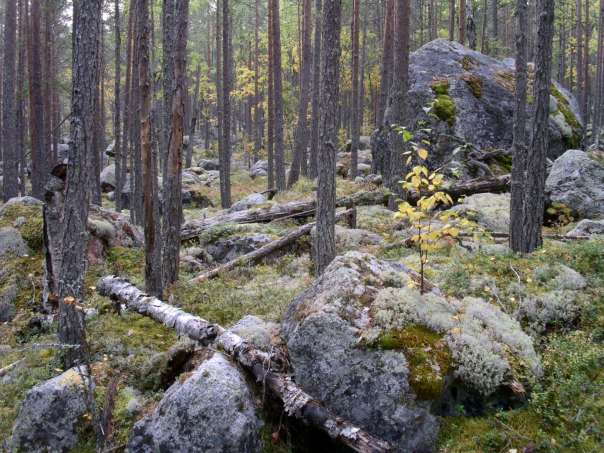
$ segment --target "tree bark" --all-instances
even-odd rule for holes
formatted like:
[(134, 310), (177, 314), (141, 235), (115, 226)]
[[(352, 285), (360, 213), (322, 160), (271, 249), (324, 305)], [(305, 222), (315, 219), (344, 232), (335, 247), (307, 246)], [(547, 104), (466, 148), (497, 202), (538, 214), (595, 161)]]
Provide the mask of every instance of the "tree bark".
[(456, 7), (455, 4), (455, 0), (449, 0), (449, 39), (450, 41), (454, 41), (455, 37), (455, 17), (456, 13), (455, 11)]
[(175, 89), (174, 70), (174, 61), (175, 29), (175, 0), (162, 0), (162, 73), (163, 105), (161, 117), (161, 122), (162, 128), (160, 136), (161, 150), (160, 164), (162, 169), (162, 175), (165, 179), (167, 170), (167, 152), (170, 138), (173, 109), (173, 97)]
[(536, 108), (532, 124), (533, 135), (531, 143), (531, 152), (527, 153), (526, 168), (526, 179), (523, 212), (523, 230), (521, 252), (530, 253), (542, 245), (542, 229), (545, 199), (544, 191), (546, 171), (546, 157), (548, 148), (549, 132), (549, 110), (551, 65), (554, 12), (554, 0), (539, 0), (538, 6), (539, 18), (537, 40), (537, 51), (535, 64), (536, 70), (534, 85), (533, 89)]
[(601, 142), (602, 127), (604, 124), (604, 0), (600, 0), (599, 13), (598, 41), (597, 48), (596, 88), (594, 103), (594, 116), (593, 125), (595, 143), (599, 146)]
[(17, 28), (16, 21), (17, 4), (16, 0), (7, 0), (5, 12), (4, 31), (2, 93), (2, 139), (3, 183), (3, 195), (4, 201), (16, 196), (18, 192), (18, 163), (16, 150), (17, 146), (17, 109), (15, 85), (16, 67), (16, 32)]
[[(391, 451), (391, 447), (388, 443), (376, 438), (348, 421), (331, 413), (322, 403), (306, 393), (292, 381), (290, 376), (275, 370), (276, 364), (284, 361), (274, 354), (268, 354), (261, 351), (240, 337), (217, 324), (213, 324), (201, 318), (187, 313), (156, 298), (148, 296), (124, 279), (112, 276), (100, 278), (96, 286), (99, 293), (125, 305), (130, 309), (172, 328), (181, 336), (186, 336), (202, 344), (215, 344), (256, 378), (257, 382), (263, 383), (284, 405), (285, 412), (289, 415), (303, 420), (310, 425), (327, 433), (333, 439), (349, 447), (354, 451), (365, 453), (377, 453)], [(267, 368), (267, 364), (274, 364)]]
[(300, 171), (305, 175), (307, 163), (306, 151), (308, 143), (308, 127), (307, 114), (310, 95), (311, 85), (312, 53), (311, 43), (312, 29), (312, 0), (303, 0), (302, 41), (302, 45), (300, 69), (300, 95), (298, 113), (298, 121), (295, 134), (293, 159), (290, 168), (288, 187), (290, 187), (299, 179)]
[(341, 0), (325, 0), (324, 4), (322, 34), (323, 50), (323, 58), (321, 70), (322, 93), (321, 106), (321, 145), (318, 157), (321, 163), (318, 170), (317, 205), (317, 233), (315, 241), (315, 265), (317, 276), (322, 273), (335, 256), (335, 218), (336, 196), (335, 178), (336, 148), (335, 144), (336, 134), (336, 123), (339, 99), (340, 61)]
[(17, 66), (16, 97), (17, 108), (16, 115), (17, 139), (16, 150), (18, 162), (19, 191), (21, 195), (26, 195), (25, 172), (26, 167), (25, 138), (27, 129), (27, 125), (25, 115), (25, 87), (26, 61), (27, 24), (28, 20), (27, 8), (25, 0), (19, 0), (18, 8), (19, 18), (19, 45)]
[(28, 38), (29, 92), (30, 107), (29, 112), (32, 173), (31, 178), (33, 195), (39, 199), (43, 198), (44, 188), (48, 172), (47, 157), (45, 147), (44, 114), (44, 106), (42, 88), (42, 62), (40, 54), (41, 45), (40, 40), (40, 2), (34, 1), (31, 6), (30, 24)]
[(123, 163), (122, 159), (121, 138), (121, 37), (119, 0), (115, 0), (114, 5), (115, 44), (114, 106), (113, 128), (114, 132), (115, 177), (116, 183), (114, 194), (115, 198), (116, 211), (120, 212), (122, 208), (123, 176), (124, 169), (122, 167)]
[(377, 122), (376, 126), (380, 127), (384, 125), (384, 115), (388, 102), (388, 98), (393, 77), (393, 66), (394, 62), (393, 41), (392, 37), (394, 24), (394, 10), (395, 0), (387, 0), (386, 7), (386, 12), (384, 22), (384, 30), (383, 49), (381, 66), (380, 89), (377, 117)]
[(523, 214), (526, 177), (525, 178), (527, 149), (526, 142), (526, 114), (528, 70), (527, 68), (528, 52), (526, 33), (528, 28), (528, 9), (527, 0), (517, 0), (516, 7), (517, 24), (516, 29), (516, 81), (514, 122), (512, 151), (513, 155), (511, 186), (510, 221), (510, 248), (514, 251), (519, 252), (523, 250), (524, 237)]
[(468, 45), (472, 50), (476, 50), (477, 46), (477, 35), (475, 18), (474, 11), (474, 1), (470, 0), (466, 4), (466, 26)]
[(283, 105), (282, 82), (281, 48), (279, 0), (268, 0), (272, 2), (272, 26), (271, 30), (273, 37), (273, 50), (272, 54), (273, 60), (274, 110), (274, 151), (275, 179), (276, 189), (281, 191), (286, 189), (284, 145), (284, 120)]
[(229, 208), (231, 204), (230, 169), (231, 161), (231, 62), (230, 29), (230, 14), (229, 0), (222, 0), (222, 94), (222, 156), (220, 159), (220, 176), (221, 204), (224, 209)]
[(389, 129), (389, 153), (388, 166), (385, 170), (387, 185), (394, 195), (389, 203), (389, 207), (394, 210), (396, 206), (395, 196), (403, 197), (402, 185), (398, 182), (403, 178), (403, 159), (404, 145), (401, 134), (390, 129), (390, 125), (405, 126), (409, 71), (409, 43), (410, 21), (410, 0), (396, 0), (395, 31), (394, 73), (396, 76), (392, 84), (385, 127)]
[(352, 85), (351, 132), (351, 158), (350, 179), (354, 181), (357, 176), (358, 170), (358, 151), (360, 136), (360, 129), (359, 118), (360, 114), (359, 83), (359, 35), (360, 29), (359, 25), (360, 19), (360, 0), (353, 0), (352, 42), (351, 81)]
[(169, 136), (167, 161), (163, 192), (164, 202), (162, 219), (163, 223), (162, 254), (163, 287), (167, 288), (178, 280), (180, 256), (180, 229), (182, 217), (182, 202), (181, 197), (182, 175), (182, 161), (184, 130), (186, 61), (187, 33), (189, 8), (189, 0), (182, 0), (177, 3), (175, 13), (173, 18), (175, 31), (173, 47), (173, 77), (175, 91), (171, 97), (172, 101), (171, 126)]
[[(465, 45), (466, 37), (466, 10), (467, 6), (466, 4), (466, 0), (460, 0), (459, 7), (459, 42), (463, 45)], [(473, 0), (469, 0), (470, 2)]]
[(311, 119), (311, 129), (309, 173), (310, 178), (316, 178), (318, 174), (318, 165), (317, 158), (319, 145), (320, 129), (320, 102), (321, 92), (320, 79), (321, 57), (322, 9), (322, 0), (315, 0), (315, 17), (313, 59), (312, 82), (312, 99), (311, 104), (312, 108)]
[(79, 345), (79, 348), (66, 348), (64, 358), (64, 363), (66, 368), (82, 362), (86, 351), (86, 340), (83, 310), (80, 305), (84, 297), (84, 278), (86, 269), (87, 223), (89, 199), (89, 191), (85, 189), (90, 184), (89, 167), (86, 162), (91, 158), (94, 151), (92, 137), (95, 126), (94, 122), (95, 116), (94, 90), (98, 83), (98, 69), (99, 59), (97, 42), (100, 36), (101, 20), (101, 0), (82, 0), (74, 2), (73, 13), (73, 70), (71, 120), (71, 139), (67, 171), (64, 207), (62, 217), (63, 229), (59, 276), (59, 318), (58, 337), (62, 344)]
[(159, 219), (158, 214), (157, 163), (152, 148), (151, 109), (152, 97), (150, 75), (150, 31), (151, 27), (149, 13), (149, 0), (139, 0), (139, 8), (138, 13), (139, 25), (137, 35), (139, 58), (140, 121), (141, 162), (142, 166), (144, 230), (145, 240), (145, 286), (148, 293), (157, 296), (162, 296), (162, 282), (161, 267), (157, 264), (161, 262), (161, 236), (158, 232)]
[(578, 102), (583, 118), (585, 118), (585, 113), (583, 109), (585, 100), (584, 71), (583, 64), (584, 66), (584, 54), (585, 48), (583, 38), (584, 37), (583, 30), (582, 0), (576, 0), (576, 25), (575, 29), (576, 49), (577, 54), (576, 63), (576, 68), (577, 82), (576, 93), (578, 100)]
[(267, 122), (267, 156), (268, 160), (267, 165), (268, 178), (267, 180), (268, 190), (273, 190), (275, 186), (274, 155), (274, 138), (275, 130), (274, 126), (275, 120), (274, 97), (274, 60), (273, 56), (274, 48), (273, 34), (272, 30), (273, 26), (273, 7), (272, 0), (268, 0), (268, 20), (267, 31), (268, 49), (267, 100), (268, 115)]

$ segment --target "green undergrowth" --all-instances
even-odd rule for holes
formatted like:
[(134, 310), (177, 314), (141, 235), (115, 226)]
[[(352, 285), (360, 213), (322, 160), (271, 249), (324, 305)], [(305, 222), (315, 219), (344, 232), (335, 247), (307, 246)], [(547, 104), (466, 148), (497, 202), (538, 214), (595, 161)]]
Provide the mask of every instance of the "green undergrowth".
[[(466, 296), (472, 291), (513, 314), (516, 306), (512, 300), (547, 291), (543, 279), (535, 278), (534, 270), (545, 265), (559, 263), (575, 269), (587, 278), (587, 287), (576, 295), (587, 302), (577, 323), (571, 331), (553, 331), (540, 338), (536, 343), (543, 367), (544, 376), (533, 388), (529, 401), (521, 408), (477, 418), (465, 417), (443, 418), (438, 451), (447, 453), (524, 451), (543, 452), (578, 452), (601, 451), (604, 445), (604, 268), (604, 241), (589, 240), (566, 243), (547, 242), (542, 249), (526, 257), (511, 254), (491, 255), (484, 253), (459, 256), (451, 266), (435, 271), (435, 276), (447, 294), (458, 297)], [(478, 280), (484, 284), (473, 288), (471, 282)]]
[(307, 272), (311, 263), (291, 256), (285, 256), (270, 264), (263, 264), (251, 267), (241, 267), (200, 284), (190, 284), (185, 277), (173, 288), (172, 297), (184, 310), (225, 326), (232, 324), (246, 315), (251, 314), (270, 320), (278, 321), (295, 295), (312, 282)]

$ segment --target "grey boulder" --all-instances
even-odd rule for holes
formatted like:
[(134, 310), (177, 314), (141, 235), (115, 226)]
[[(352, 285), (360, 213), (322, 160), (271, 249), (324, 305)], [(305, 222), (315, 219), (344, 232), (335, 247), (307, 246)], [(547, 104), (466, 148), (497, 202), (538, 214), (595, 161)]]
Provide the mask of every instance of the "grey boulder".
[(229, 210), (229, 212), (235, 212), (245, 210), (250, 208), (267, 202), (267, 198), (264, 194), (258, 193), (253, 193), (233, 204)]
[(466, 197), (461, 203), (450, 209), (474, 221), (491, 232), (506, 232), (509, 230), (510, 218), (510, 193), (501, 194), (485, 193), (481, 193)]
[(253, 453), (263, 451), (259, 433), (261, 422), (257, 415), (252, 393), (237, 368), (218, 352), (213, 357), (203, 363), (185, 382), (173, 384), (166, 392), (154, 412), (135, 425), (126, 451), (134, 453), (153, 453), (163, 451), (177, 453)]
[(18, 414), (12, 433), (12, 448), (17, 452), (68, 452), (76, 446), (78, 439), (78, 432), (82, 427), (83, 421), (82, 417), (88, 410), (87, 406), (86, 391), (90, 383), (87, 371), (83, 368), (72, 368), (60, 375), (36, 386), (28, 391)]
[(252, 167), (250, 173), (250, 177), (254, 178), (257, 177), (263, 176), (267, 176), (268, 172), (268, 162), (265, 160), (258, 160)]
[(604, 235), (604, 220), (599, 220), (583, 219), (570, 231), (565, 236), (572, 237), (583, 236), (600, 235)]
[(604, 217), (604, 166), (592, 159), (584, 152), (580, 150), (568, 150), (563, 155), (556, 159), (546, 180), (545, 191), (551, 201), (561, 203), (568, 207), (579, 217), (595, 219)]
[(219, 170), (219, 167), (220, 168), (218, 159), (203, 159), (198, 162), (198, 166), (204, 169), (205, 170)]

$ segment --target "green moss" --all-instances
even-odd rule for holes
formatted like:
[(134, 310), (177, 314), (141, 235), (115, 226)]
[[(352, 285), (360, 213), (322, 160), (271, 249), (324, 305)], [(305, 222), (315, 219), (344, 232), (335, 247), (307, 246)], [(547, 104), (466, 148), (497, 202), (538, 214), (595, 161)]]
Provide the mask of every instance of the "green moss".
[(511, 172), (512, 166), (512, 155), (510, 154), (505, 154), (501, 153), (496, 155), (495, 160), (499, 165), (505, 169), (508, 173)]
[(440, 95), (437, 95), (434, 101), (433, 106), (433, 111), (436, 116), (441, 120), (447, 122), (449, 126), (453, 126), (455, 119), (455, 104), (452, 98), (449, 95), (444, 94)]
[[(3, 207), (3, 213), (0, 217), (0, 227), (15, 227), (21, 234), (23, 238), (31, 249), (35, 251), (41, 250), (43, 245), (43, 215), (41, 206), (32, 206), (20, 204), (13, 204)], [(26, 220), (20, 225), (15, 224), (16, 218), (22, 218)]]
[(482, 91), (483, 85), (482, 79), (478, 76), (471, 74), (465, 74), (462, 78), (467, 84), (474, 96), (478, 99), (480, 99), (482, 95)]
[[(582, 140), (582, 128), (580, 123), (572, 112), (568, 101), (556, 87), (552, 83), (550, 90), (551, 95), (556, 99), (558, 111), (564, 116), (565, 122), (569, 125), (572, 130), (572, 134), (570, 136), (566, 135), (563, 137), (566, 145), (569, 149), (575, 149), (580, 147)], [(549, 112), (553, 114), (557, 112)]]
[(389, 350), (393, 349), (403, 351), (408, 362), (410, 373), (409, 382), (417, 397), (424, 400), (432, 400), (437, 398), (443, 393), (445, 378), (451, 368), (451, 354), (440, 335), (424, 327), (413, 325), (401, 330), (386, 332), (377, 339), (377, 344), (380, 348)]
[(107, 249), (107, 263), (111, 272), (117, 275), (125, 276), (135, 281), (142, 281), (144, 269), (144, 250), (141, 248), (131, 248), (118, 246)]
[(477, 62), (475, 59), (468, 55), (467, 55), (462, 58), (461, 63), (462, 66), (464, 70), (468, 71), (472, 69), (477, 66)]
[(431, 88), (434, 93), (438, 96), (439, 95), (446, 95), (448, 94), (449, 86), (449, 81), (446, 79), (436, 79), (438, 80), (434, 80), (431, 84)]

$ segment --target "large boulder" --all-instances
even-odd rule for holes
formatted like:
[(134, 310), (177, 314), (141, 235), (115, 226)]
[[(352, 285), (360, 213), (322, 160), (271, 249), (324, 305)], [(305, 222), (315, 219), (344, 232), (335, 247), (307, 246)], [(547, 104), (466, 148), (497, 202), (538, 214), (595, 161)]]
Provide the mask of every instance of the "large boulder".
[(569, 150), (555, 160), (546, 181), (545, 190), (551, 201), (564, 204), (581, 218), (604, 218), (604, 167), (596, 161), (589, 158), (585, 152), (578, 150)]
[(469, 196), (463, 199), (461, 203), (450, 209), (474, 221), (491, 232), (508, 232), (510, 223), (510, 193), (501, 194), (485, 193), (480, 193)]
[(237, 368), (220, 354), (216, 353), (213, 357), (206, 361), (183, 383), (177, 382), (169, 388), (153, 413), (136, 424), (126, 450), (133, 453), (152, 453), (161, 451), (180, 452), (204, 452), (253, 453), (263, 451), (259, 433), (261, 422), (257, 415), (252, 392)]
[(268, 199), (265, 194), (259, 193), (254, 193), (247, 196), (233, 204), (229, 210), (229, 212), (235, 212), (245, 210), (258, 205), (266, 203)]
[(581, 236), (604, 235), (604, 220), (598, 220), (584, 219), (579, 222), (573, 229), (565, 235), (571, 237)]
[(268, 172), (268, 162), (265, 160), (258, 160), (252, 167), (250, 171), (250, 177), (254, 178), (257, 177), (263, 176), (267, 176)]
[(79, 431), (82, 427), (84, 421), (83, 417), (88, 411), (86, 392), (89, 387), (88, 375), (85, 369), (72, 368), (60, 375), (36, 386), (27, 392), (14, 425), (12, 436), (12, 449), (17, 452), (69, 452), (77, 445)]
[(495, 306), (480, 299), (449, 300), (434, 292), (421, 295), (413, 286), (407, 269), (399, 263), (381, 261), (368, 254), (350, 252), (336, 258), (310, 288), (299, 295), (288, 308), (282, 327), (296, 380), (306, 391), (324, 401), (333, 411), (354, 421), (372, 433), (392, 442), (397, 451), (425, 452), (433, 449), (438, 431), (437, 415), (450, 415), (461, 404), (468, 413), (481, 413), (488, 409), (510, 407), (517, 399), (509, 384), (515, 381), (517, 389), (527, 385), (542, 372), (532, 341), (522, 330), (519, 324)]
[[(435, 131), (457, 136), (462, 142), (469, 142), (482, 149), (508, 149), (512, 143), (515, 79), (514, 60), (501, 61), (469, 49), (458, 43), (443, 39), (438, 39), (426, 44), (410, 56), (409, 125), (414, 129), (419, 121), (424, 121)], [(552, 82), (551, 98), (549, 158), (556, 158), (566, 150), (580, 145), (582, 134), (582, 122), (577, 104), (573, 97), (557, 83)], [(435, 157), (442, 160), (447, 157), (460, 142), (443, 140)], [(431, 115), (423, 109), (431, 105)]]
[(270, 235), (264, 234), (253, 234), (246, 236), (236, 236), (221, 238), (206, 246), (207, 253), (212, 257), (214, 261), (222, 263), (230, 261), (237, 257), (251, 252), (258, 249), (272, 241), (273, 239)]
[(198, 166), (204, 169), (205, 170), (211, 170), (216, 171), (220, 168), (218, 159), (203, 159), (198, 162)]

